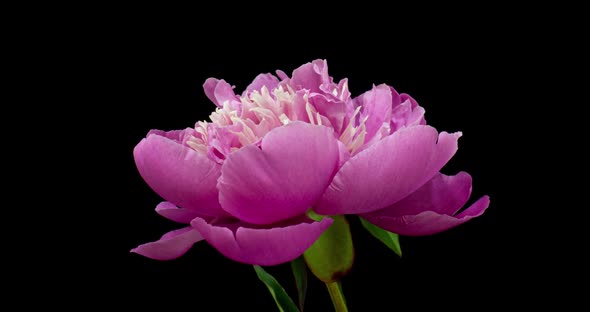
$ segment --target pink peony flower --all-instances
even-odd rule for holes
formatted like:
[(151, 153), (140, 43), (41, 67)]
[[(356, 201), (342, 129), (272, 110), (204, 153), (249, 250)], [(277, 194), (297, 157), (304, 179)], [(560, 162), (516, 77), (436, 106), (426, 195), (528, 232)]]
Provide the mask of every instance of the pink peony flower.
[(351, 98), (346, 78), (336, 84), (328, 74), (326, 61), (317, 60), (295, 69), (291, 77), (280, 71), (276, 75), (260, 74), (240, 96), (235, 94), (232, 86), (223, 80), (210, 78), (204, 83), (205, 94), (218, 107), (210, 116), (211, 122), (198, 122), (194, 128), (166, 132), (153, 129), (135, 148), (134, 157), (141, 176), (166, 201), (156, 206), (156, 212), (171, 220), (187, 224), (184, 228), (166, 234), (158, 241), (141, 245), (132, 251), (154, 259), (165, 260), (181, 256), (196, 242), (205, 240), (227, 257), (240, 262), (259, 265), (275, 265), (293, 260), (309, 248), (332, 222), (330, 217), (317, 222), (307, 217), (309, 209), (320, 215), (358, 214), (381, 228), (402, 235), (430, 235), (454, 227), (482, 214), (489, 205), (489, 199), (486, 195), (458, 214), (467, 201), (471, 191), (471, 178), (465, 171), (450, 177), (439, 172), (457, 151), (460, 132), (450, 134), (426, 125), (423, 108), (407, 94), (398, 94), (392, 87), (381, 84), (355, 98)]

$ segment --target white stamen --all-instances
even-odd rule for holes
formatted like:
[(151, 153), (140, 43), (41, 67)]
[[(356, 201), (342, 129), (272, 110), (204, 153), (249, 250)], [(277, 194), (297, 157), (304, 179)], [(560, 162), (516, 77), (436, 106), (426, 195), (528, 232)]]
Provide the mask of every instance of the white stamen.
[(342, 142), (346, 145), (348, 145), (352, 139), (356, 131), (354, 127), (354, 122), (358, 113), (359, 113), (361, 108), (360, 106), (355, 109), (355, 110), (347, 126), (341, 135), (339, 139)]
[(279, 118), (283, 125), (285, 125), (289, 124), (291, 120), (284, 114), (281, 114), (279, 117)]
[(322, 125), (322, 123), (321, 116), (319, 112), (316, 112), (317, 123), (318, 125)]
[(344, 83), (342, 87), (342, 89), (340, 99), (342, 100), (344, 99), (344, 95), (346, 91), (347, 87), (347, 83)]
[(308, 115), (309, 120), (311, 124), (315, 124), (314, 117), (315, 110), (307, 100), (306, 98), (306, 111)]
[(250, 111), (254, 112), (254, 114), (258, 117), (260, 121), (265, 120), (267, 120), (271, 122), (275, 122), (279, 120), (278, 119), (273, 113), (271, 110), (261, 107), (255, 107), (250, 109)]
[(243, 145), (251, 144), (252, 143), (259, 139), (258, 138), (254, 133), (253, 131), (241, 118), (235, 117), (236, 118), (232, 118), (232, 120), (235, 124), (239, 124), (242, 126), (242, 130), (239, 132), (234, 132), (238, 137), (238, 138)]
[(189, 140), (186, 143), (188, 146), (200, 153), (205, 154), (207, 153), (207, 146), (205, 145), (207, 144), (194, 142)]
[(356, 138), (352, 141), (352, 143), (348, 146), (351, 153), (352, 154), (356, 153), (356, 152), (360, 147), (364, 145), (364, 142), (366, 134), (366, 127), (364, 123), (365, 122), (363, 122), (360, 127), (360, 131)]

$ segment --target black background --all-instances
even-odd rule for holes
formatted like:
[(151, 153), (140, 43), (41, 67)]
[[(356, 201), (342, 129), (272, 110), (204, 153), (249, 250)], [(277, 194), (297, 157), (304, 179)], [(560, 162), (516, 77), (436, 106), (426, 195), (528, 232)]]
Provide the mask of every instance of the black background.
[[(521, 290), (538, 277), (530, 265), (532, 233), (524, 219), (535, 207), (523, 205), (522, 184), (527, 174), (528, 157), (519, 152), (530, 148), (533, 130), (522, 125), (535, 103), (530, 102), (521, 75), (531, 67), (528, 51), (519, 48), (528, 37), (502, 32), (472, 22), (468, 24), (477, 29), (467, 31), (464, 24), (442, 29), (431, 27), (425, 33), (413, 34), (388, 24), (357, 33), (337, 28), (312, 32), (289, 30), (277, 35), (265, 33), (264, 23), (242, 32), (238, 25), (231, 34), (212, 25), (188, 27), (163, 23), (151, 25), (131, 22), (107, 33), (88, 60), (94, 78), (87, 89), (94, 94), (93, 110), (82, 112), (86, 119), (100, 122), (95, 152), (101, 158), (89, 175), (97, 180), (108, 179), (99, 189), (95, 204), (101, 207), (91, 216), (93, 228), (87, 231), (93, 246), (82, 251), (76, 261), (88, 265), (79, 270), (84, 285), (103, 285), (92, 291), (93, 303), (110, 306), (114, 303), (140, 309), (168, 303), (166, 311), (181, 307), (195, 311), (276, 310), (273, 300), (250, 266), (229, 261), (203, 241), (178, 260), (159, 262), (128, 252), (137, 245), (154, 240), (178, 225), (157, 215), (153, 210), (161, 200), (142, 180), (135, 167), (131, 151), (150, 129), (172, 130), (193, 126), (196, 121), (206, 119), (215, 106), (205, 96), (201, 86), (207, 77), (226, 79), (240, 93), (257, 74), (281, 69), (288, 73), (302, 64), (318, 58), (327, 59), (330, 73), (336, 80), (347, 77), (354, 97), (377, 84), (386, 83), (414, 97), (426, 110), (426, 120), (440, 131), (463, 131), (458, 153), (442, 171), (450, 175), (464, 169), (474, 177), (472, 201), (486, 194), (491, 195), (491, 206), (483, 216), (447, 232), (428, 237), (401, 237), (403, 254), (401, 259), (365, 232), (356, 221), (351, 220), (357, 259), (352, 270), (343, 280), (343, 288), (351, 311), (404, 310), (401, 306), (418, 309), (435, 304), (442, 308), (474, 308), (506, 305), (514, 299), (523, 297)], [(306, 311), (330, 311), (331, 304), (324, 286), (318, 280), (311, 280)], [(267, 269), (293, 294), (294, 287), (288, 264)]]

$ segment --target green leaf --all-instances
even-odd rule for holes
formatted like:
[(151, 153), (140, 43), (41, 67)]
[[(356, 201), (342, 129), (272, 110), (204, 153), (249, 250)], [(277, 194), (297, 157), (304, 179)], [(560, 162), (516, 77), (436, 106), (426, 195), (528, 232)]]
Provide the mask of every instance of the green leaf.
[(299, 257), (292, 261), (291, 264), (292, 271), (294, 276), (298, 292), (298, 302), (300, 311), (303, 311), (307, 288), (307, 268), (303, 257)]
[(325, 283), (331, 283), (337, 281), (351, 269), (354, 261), (354, 251), (349, 224), (344, 216), (332, 216), (333, 223), (304, 254), (305, 261), (312, 272), (318, 278)]
[(374, 237), (378, 239), (397, 254), (400, 258), (402, 255), (401, 246), (400, 246), (398, 234), (387, 231), (375, 225), (364, 219), (359, 217), (360, 220), (365, 229), (369, 231)]
[(273, 276), (268, 273), (261, 267), (255, 265), (254, 268), (257, 274), (259, 279), (266, 285), (274, 299), (280, 312), (299, 312), (295, 304), (282, 287)]

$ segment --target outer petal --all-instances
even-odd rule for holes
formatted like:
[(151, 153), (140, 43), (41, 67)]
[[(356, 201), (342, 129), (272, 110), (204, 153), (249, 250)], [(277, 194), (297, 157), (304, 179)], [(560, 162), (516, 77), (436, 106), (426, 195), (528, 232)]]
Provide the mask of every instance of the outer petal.
[(238, 99), (233, 90), (232, 86), (228, 84), (225, 80), (219, 80), (215, 78), (208, 78), (203, 86), (206, 95), (217, 107), (223, 107), (224, 101), (237, 101)]
[(200, 134), (196, 132), (194, 128), (187, 128), (183, 130), (176, 130), (166, 131), (155, 129), (150, 130), (146, 136), (147, 137), (153, 134), (167, 138), (175, 142), (186, 146), (186, 142), (190, 140), (191, 138), (200, 136)]
[(429, 126), (417, 126), (401, 129), (354, 156), (340, 168), (315, 210), (318, 214), (354, 214), (370, 212), (389, 206), (409, 195), (427, 182), (448, 162), (457, 150), (457, 141), (461, 133), (450, 134), (443, 132), (438, 135), (436, 130)]
[(338, 142), (339, 156), (339, 161), (337, 169), (339, 169), (350, 159), (351, 155), (346, 146), (340, 141), (336, 141)]
[(339, 148), (332, 129), (300, 122), (294, 122), (288, 125), (272, 130), (262, 140), (260, 148), (254, 145), (247, 146), (229, 155), (222, 168), (222, 174), (218, 184), (220, 202), (224, 210), (244, 221), (255, 224), (267, 224), (291, 218), (304, 213), (317, 202), (330, 182), (339, 162)]
[(483, 196), (467, 209), (455, 216), (438, 213), (434, 211), (425, 211), (415, 215), (409, 215), (396, 217), (378, 216), (366, 217), (370, 222), (384, 229), (401, 235), (412, 236), (419, 236), (430, 235), (444, 231), (464, 223), (473, 218), (482, 215), (489, 206), (490, 201), (488, 196)]
[(160, 240), (154, 242), (143, 244), (131, 250), (133, 252), (155, 260), (170, 260), (179, 257), (188, 251), (193, 244), (203, 239), (203, 237), (195, 230), (190, 227), (184, 228), (166, 233)]
[(169, 202), (161, 202), (155, 209), (157, 213), (166, 218), (176, 222), (182, 223), (189, 224), (192, 219), (199, 217), (209, 219), (210, 217), (200, 214), (196, 210), (180, 208), (173, 204)]
[(472, 178), (467, 172), (461, 172), (456, 175), (449, 176), (439, 173), (428, 182), (410, 195), (394, 204), (386, 208), (371, 212), (362, 216), (365, 217), (376, 217), (380, 216), (397, 217), (408, 215), (415, 215), (425, 211), (433, 211), (440, 214), (453, 215), (466, 203), (470, 196), (472, 187)]
[(275, 76), (269, 73), (265, 74), (259, 74), (248, 87), (247, 87), (245, 92), (260, 91), (263, 86), (266, 86), (269, 91), (271, 91), (278, 86), (279, 82), (278, 78)]
[(209, 243), (224, 255), (230, 259), (244, 263), (258, 265), (275, 265), (291, 261), (299, 256), (314, 243), (321, 234), (325, 230), (331, 225), (333, 219), (325, 218), (319, 222), (305, 222), (287, 226), (264, 229), (251, 228), (242, 223), (227, 225), (213, 225), (200, 218), (196, 218), (190, 223)]
[(194, 129), (189, 128), (185, 128), (187, 129), (182, 130), (162, 131), (164, 130), (153, 129), (149, 131), (147, 136), (153, 134), (165, 137), (178, 143), (182, 143), (185, 142), (187, 136), (191, 135), (195, 133)]
[(192, 209), (206, 215), (217, 216), (227, 215), (221, 208), (218, 202), (218, 193), (216, 187), (217, 180), (220, 175), (221, 166), (195, 151), (160, 135), (151, 134), (137, 145), (134, 150), (135, 161), (140, 174), (152, 189), (166, 200), (186, 209)]

